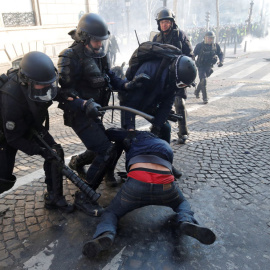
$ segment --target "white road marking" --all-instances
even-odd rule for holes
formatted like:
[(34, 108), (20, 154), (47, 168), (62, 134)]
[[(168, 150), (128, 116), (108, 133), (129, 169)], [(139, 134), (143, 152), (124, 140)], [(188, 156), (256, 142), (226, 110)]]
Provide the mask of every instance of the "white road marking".
[(226, 66), (226, 62), (225, 62), (223, 67), (219, 68), (219, 69), (214, 71), (214, 72), (211, 76), (210, 78), (212, 78), (224, 73), (225, 72), (231, 69), (234, 69), (235, 68), (243, 65), (254, 60), (254, 58), (246, 58), (244, 59), (239, 61), (233, 64), (227, 65), (229, 66)]
[(122, 261), (122, 254), (124, 250), (127, 247), (125, 247), (111, 260), (112, 261), (108, 263), (102, 270), (118, 270), (120, 265)]
[(36, 255), (32, 257), (27, 261), (24, 263), (23, 268), (29, 270), (48, 270), (52, 264), (52, 261), (54, 257), (53, 250), (53, 248), (57, 246), (58, 242), (58, 239), (50, 244), (40, 252)]
[(228, 77), (231, 78), (236, 78), (241, 79), (245, 77), (258, 70), (267, 65), (268, 65), (270, 64), (265, 62), (262, 62), (255, 64), (251, 66), (248, 68), (244, 69), (241, 71), (237, 73), (232, 76)]
[(261, 78), (260, 80), (265, 81), (270, 81), (270, 74), (267, 74), (267, 75)]

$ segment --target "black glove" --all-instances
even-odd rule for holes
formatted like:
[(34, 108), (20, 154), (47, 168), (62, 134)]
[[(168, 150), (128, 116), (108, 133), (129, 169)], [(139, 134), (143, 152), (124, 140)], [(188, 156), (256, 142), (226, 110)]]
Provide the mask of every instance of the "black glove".
[(130, 90), (132, 90), (142, 87), (144, 83), (149, 83), (151, 78), (150, 77), (150, 76), (144, 73), (142, 73), (138, 75), (133, 78), (133, 80), (125, 84), (125, 89)]
[(161, 127), (153, 125), (152, 125), (150, 129), (151, 133), (152, 133), (158, 137), (160, 136)]
[(55, 157), (51, 152), (51, 151), (46, 148), (40, 148), (40, 153), (39, 153), (46, 161), (54, 159)]
[(70, 97), (73, 98), (77, 98), (79, 95), (79, 93), (75, 90), (71, 88), (59, 88), (58, 92), (61, 97), (66, 100)]
[(104, 114), (98, 110), (101, 108), (101, 105), (93, 101), (95, 100), (91, 98), (92, 99), (86, 100), (88, 101), (84, 104), (83, 109), (85, 112), (87, 117), (92, 118), (98, 118), (96, 117), (101, 116)]
[(220, 62), (219, 64), (218, 62), (218, 67), (222, 67), (223, 65), (224, 64)]

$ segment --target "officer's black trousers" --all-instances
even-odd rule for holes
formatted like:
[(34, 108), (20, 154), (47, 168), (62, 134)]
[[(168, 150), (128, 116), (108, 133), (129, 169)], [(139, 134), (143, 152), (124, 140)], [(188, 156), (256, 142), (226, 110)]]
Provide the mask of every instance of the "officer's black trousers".
[[(7, 142), (4, 142), (0, 144), (0, 165), (1, 163), (0, 170), (0, 178), (8, 180), (13, 178), (12, 176), (15, 163), (15, 160), (16, 154), (18, 150), (10, 146)], [(45, 183), (48, 185), (52, 186), (51, 164), (51, 162), (49, 161), (45, 161), (43, 166), (45, 173)], [(45, 140), (47, 144), (51, 146), (55, 144), (57, 144), (56, 143), (52, 137), (48, 132), (44, 137), (43, 139)], [(40, 145), (41, 147), (45, 146), (37, 139), (36, 138), (36, 143)]]
[[(107, 150), (112, 147), (112, 144), (105, 133), (105, 129), (100, 119), (95, 119), (95, 120), (87, 118), (83, 112), (78, 112), (73, 120), (73, 124), (72, 127), (78, 136), (82, 141), (88, 150), (95, 152), (96, 156), (93, 161), (91, 166), (89, 168), (87, 174), (87, 182), (93, 187), (97, 188), (106, 172), (108, 166), (104, 166), (105, 161), (108, 159), (107, 154)], [(96, 175), (99, 175), (97, 180)], [(93, 178), (96, 183), (93, 183)]]

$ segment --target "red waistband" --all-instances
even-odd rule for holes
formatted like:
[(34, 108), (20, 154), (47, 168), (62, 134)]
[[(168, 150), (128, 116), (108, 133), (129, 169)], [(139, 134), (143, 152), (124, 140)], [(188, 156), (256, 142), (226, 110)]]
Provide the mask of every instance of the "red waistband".
[(128, 177), (130, 177), (139, 181), (146, 182), (144, 183), (161, 184), (166, 184), (170, 183), (174, 181), (174, 176), (171, 174), (162, 174), (151, 172), (140, 170), (133, 170), (128, 173)]

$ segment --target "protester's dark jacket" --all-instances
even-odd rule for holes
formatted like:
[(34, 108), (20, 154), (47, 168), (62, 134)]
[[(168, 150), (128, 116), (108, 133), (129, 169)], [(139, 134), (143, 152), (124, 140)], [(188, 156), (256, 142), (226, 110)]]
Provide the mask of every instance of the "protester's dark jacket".
[(45, 132), (48, 131), (42, 125), (47, 115), (48, 108), (53, 102), (35, 102), (30, 100), (35, 108), (38, 115), (39, 123), (36, 122), (37, 117), (34, 118), (33, 114), (29, 108), (29, 104), (26, 99), (27, 98), (23, 92), (24, 91), (28, 91), (26, 87), (19, 84), (19, 80), (15, 74), (1, 89), (0, 96), (0, 100), (1, 114), (3, 122), (3, 130), (7, 141), (9, 145), (16, 149), (20, 150), (25, 153), (29, 155), (34, 155), (40, 153), (40, 149), (39, 145), (32, 140), (30, 140), (31, 135), (30, 132), (32, 128), (38, 129)]
[[(154, 60), (142, 64), (137, 71), (136, 74), (144, 73), (150, 76), (152, 82), (146, 84), (141, 88), (135, 91), (131, 89), (123, 105), (140, 110), (155, 116), (154, 125), (161, 127), (165, 123), (170, 112), (172, 108), (174, 100), (174, 95), (176, 88), (175, 84), (172, 79), (169, 79), (169, 67), (165, 68), (160, 77), (155, 79), (156, 73), (160, 65), (161, 60)], [(124, 121), (126, 129), (134, 129), (135, 125), (135, 115), (129, 112), (125, 112)]]

